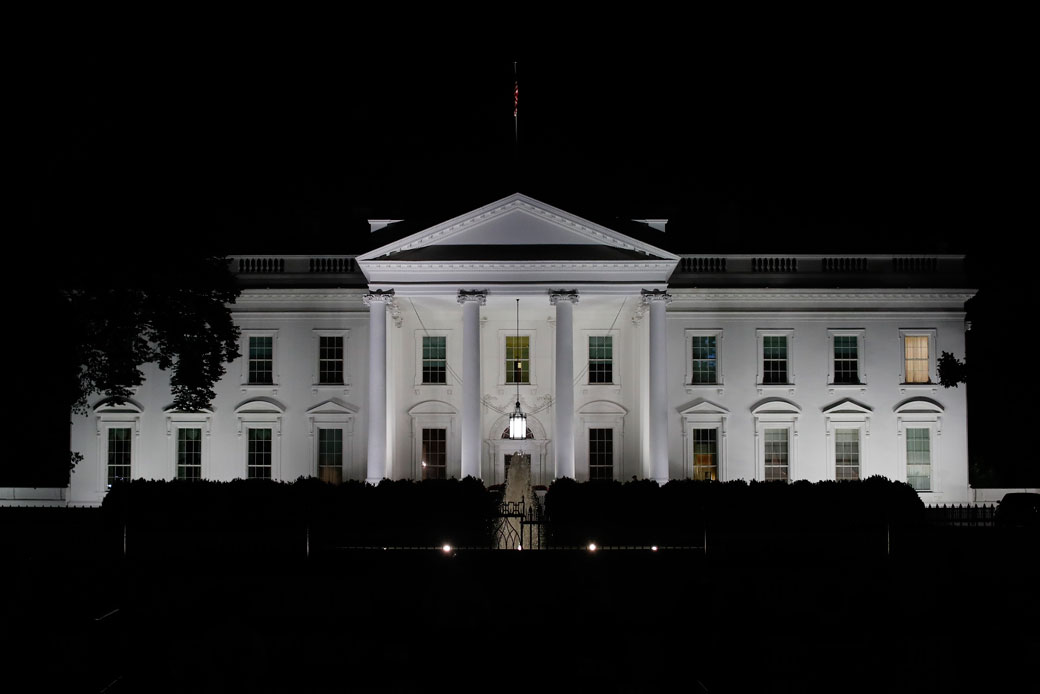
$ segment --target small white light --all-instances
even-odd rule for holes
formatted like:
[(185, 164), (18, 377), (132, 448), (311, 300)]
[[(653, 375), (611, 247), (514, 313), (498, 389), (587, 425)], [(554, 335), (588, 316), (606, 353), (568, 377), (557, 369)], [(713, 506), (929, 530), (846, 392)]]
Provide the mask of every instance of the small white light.
[(451, 546), (447, 544), (445, 544), (442, 549), (446, 553), (452, 552), (451, 551)]
[(427, 465), (425, 461), (422, 461), (421, 465), (425, 468)]
[(596, 551), (597, 548), (595, 543), (590, 543), (588, 546), (588, 550), (591, 551)]
[(659, 548), (655, 545), (654, 544), (651, 548), (652, 551), (656, 552), (658, 549)]
[(523, 549), (522, 545), (518, 545), (517, 548), (518, 551), (524, 550)]

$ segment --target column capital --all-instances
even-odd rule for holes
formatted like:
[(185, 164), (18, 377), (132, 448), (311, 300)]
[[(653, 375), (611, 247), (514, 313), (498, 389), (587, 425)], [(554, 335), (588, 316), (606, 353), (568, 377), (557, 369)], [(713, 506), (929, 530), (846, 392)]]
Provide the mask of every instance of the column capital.
[(386, 290), (372, 290), (367, 294), (363, 296), (363, 301), (366, 306), (370, 306), (374, 302), (390, 303), (394, 301), (395, 295), (394, 289), (390, 289)]
[(457, 296), (457, 303), (464, 304), (471, 301), (477, 302), (481, 306), (486, 305), (487, 290), (459, 290)]
[(564, 290), (549, 290), (550, 304), (554, 306), (561, 301), (568, 301), (575, 305), (579, 300), (579, 294), (577, 290)]
[(658, 290), (660, 289), (651, 290), (641, 289), (641, 302), (644, 304), (649, 304), (652, 302), (662, 302), (666, 304), (671, 302), (673, 298), (666, 290)]

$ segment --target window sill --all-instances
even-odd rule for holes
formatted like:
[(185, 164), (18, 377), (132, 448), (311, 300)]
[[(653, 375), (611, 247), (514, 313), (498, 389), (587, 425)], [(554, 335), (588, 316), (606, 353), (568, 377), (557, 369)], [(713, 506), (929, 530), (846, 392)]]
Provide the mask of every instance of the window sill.
[(766, 392), (786, 392), (791, 395), (794, 395), (795, 391), (795, 384), (760, 384), (762, 383), (756, 385), (759, 395), (760, 395)]
[(323, 384), (312, 384), (311, 389), (313, 393), (322, 392), (341, 392), (344, 394), (349, 394), (350, 390), (350, 384), (333, 384), (325, 383)]
[(829, 393), (833, 394), (836, 391), (852, 391), (865, 392), (867, 389), (868, 383), (858, 383), (854, 384), (848, 383), (829, 383), (827, 386)]
[(938, 383), (932, 383), (920, 384), (903, 383), (899, 385), (899, 393), (916, 392), (929, 392), (933, 393), (937, 392), (938, 387)]
[(279, 386), (278, 384), (255, 384), (247, 383), (241, 385), (241, 391), (246, 392), (250, 391), (257, 392), (268, 392), (273, 394), (277, 394)]
[(687, 384), (684, 386), (686, 394), (694, 394), (700, 392), (714, 391), (719, 395), (724, 395), (724, 384), (718, 383), (720, 384)]

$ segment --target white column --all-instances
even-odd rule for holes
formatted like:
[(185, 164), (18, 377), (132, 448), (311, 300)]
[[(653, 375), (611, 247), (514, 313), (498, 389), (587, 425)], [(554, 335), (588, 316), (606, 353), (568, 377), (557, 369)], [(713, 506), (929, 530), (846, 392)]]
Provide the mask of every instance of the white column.
[(369, 293), (363, 299), (370, 311), (369, 334), (368, 436), (367, 453), (367, 483), (376, 484), (387, 476), (387, 419), (386, 404), (387, 400), (386, 385), (386, 304), (393, 299), (394, 290), (376, 290)]
[(463, 365), (461, 443), (461, 477), (471, 476), (480, 479), (481, 445), (480, 414), (481, 390), (479, 306), (486, 304), (487, 291), (475, 291), (459, 290), (457, 300), (463, 307), (462, 357)]
[(669, 479), (667, 427), (668, 418), (667, 395), (666, 305), (672, 298), (665, 290), (642, 291), (642, 301), (649, 306), (649, 428), (650, 477), (660, 484), (665, 484)]
[(556, 307), (555, 361), (556, 365), (555, 396), (554, 446), (556, 455), (555, 478), (569, 477), (573, 479), (575, 475), (574, 444), (574, 397), (573, 354), (573, 304), (578, 302), (578, 291), (550, 291), (550, 303)]

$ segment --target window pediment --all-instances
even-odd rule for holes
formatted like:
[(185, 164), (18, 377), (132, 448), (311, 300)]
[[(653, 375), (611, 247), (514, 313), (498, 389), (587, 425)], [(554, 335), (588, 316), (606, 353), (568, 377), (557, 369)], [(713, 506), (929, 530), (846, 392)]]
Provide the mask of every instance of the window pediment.
[(578, 414), (583, 415), (601, 414), (618, 415), (623, 416), (628, 414), (627, 409), (616, 403), (605, 400), (597, 400), (588, 403), (578, 410)]
[(128, 413), (139, 414), (143, 413), (143, 407), (138, 403), (129, 399), (123, 401), (110, 397), (102, 400), (94, 406), (93, 410), (96, 414), (115, 413)]
[(319, 415), (351, 415), (355, 414), (360, 410), (357, 406), (334, 399), (330, 399), (312, 407), (306, 411), (306, 415), (310, 416)]
[(823, 410), (823, 414), (827, 416), (838, 415), (843, 414), (868, 416), (872, 414), (872, 409), (858, 403), (852, 399), (846, 398)]
[(423, 415), (453, 415), (457, 414), (456, 408), (449, 403), (437, 400), (428, 400), (419, 403), (407, 411), (410, 416)]
[(799, 407), (793, 403), (784, 399), (774, 398), (761, 401), (751, 409), (751, 413), (755, 416), (759, 416), (773, 414), (798, 415), (801, 411)]
[(940, 414), (944, 412), (944, 408), (937, 402), (928, 398), (911, 398), (896, 406), (894, 410), (895, 414), (909, 414), (913, 413), (926, 414)]
[(241, 403), (234, 411), (236, 415), (253, 414), (283, 414), (285, 410), (284, 406), (276, 400), (268, 398), (254, 398)]
[(729, 411), (723, 407), (705, 399), (700, 398), (679, 409), (679, 414), (685, 416), (701, 414), (718, 415), (728, 415)]

